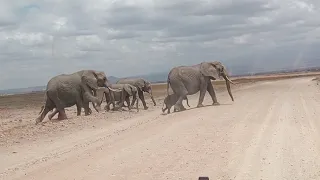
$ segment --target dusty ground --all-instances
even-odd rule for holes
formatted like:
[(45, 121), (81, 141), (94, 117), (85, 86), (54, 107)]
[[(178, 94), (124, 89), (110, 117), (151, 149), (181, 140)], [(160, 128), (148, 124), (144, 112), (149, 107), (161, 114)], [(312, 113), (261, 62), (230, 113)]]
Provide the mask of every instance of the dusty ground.
[[(218, 86), (217, 96), (221, 106), (209, 106), (201, 108), (194, 108), (198, 100), (198, 94), (189, 97), (190, 108), (186, 111), (162, 116), (161, 109), (163, 96), (163, 85), (156, 85), (154, 89), (158, 104), (155, 108), (147, 97), (148, 110), (141, 109), (139, 113), (134, 110), (130, 112), (98, 113), (94, 111), (92, 115), (77, 117), (74, 108), (69, 108), (67, 112), (70, 119), (60, 122), (56, 121), (50, 122), (46, 119), (42, 125), (34, 126), (34, 120), (39, 112), (42, 98), (41, 94), (22, 95), (2, 98), (0, 106), (1, 127), (0, 132), (0, 179), (39, 179), (43, 180), (50, 179), (140, 179), (196, 179), (200, 176), (208, 176), (213, 179), (320, 179), (320, 143), (319, 134), (320, 122), (318, 122), (320, 114), (320, 87), (311, 79), (315, 77), (302, 77), (298, 78), (256, 82), (248, 81), (242, 79), (242, 83), (232, 87), (235, 101), (231, 101), (223, 85)], [(206, 93), (205, 105), (211, 105), (210, 95)]]

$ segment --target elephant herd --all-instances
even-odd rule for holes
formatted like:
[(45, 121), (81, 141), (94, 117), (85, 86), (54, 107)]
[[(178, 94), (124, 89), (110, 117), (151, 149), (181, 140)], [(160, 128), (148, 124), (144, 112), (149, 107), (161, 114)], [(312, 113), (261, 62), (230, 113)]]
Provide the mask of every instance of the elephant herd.
[[(152, 92), (151, 83), (142, 78), (123, 78), (112, 84), (107, 78), (104, 72), (92, 70), (83, 70), (70, 74), (64, 74), (58, 75), (50, 79), (47, 85), (44, 98), (44, 105), (42, 105), (39, 115), (36, 119), (36, 124), (41, 123), (50, 110), (52, 113), (48, 115), (48, 119), (52, 119), (57, 113), (59, 120), (67, 119), (65, 108), (76, 105), (77, 109), (77, 116), (81, 116), (81, 109), (84, 108), (84, 112), (86, 116), (93, 112), (89, 107), (90, 101), (97, 112), (101, 111), (101, 106), (104, 96), (107, 104), (104, 108), (107, 112), (111, 109), (109, 105), (113, 104), (113, 110), (121, 109), (126, 106), (130, 110), (136, 102), (136, 110), (139, 111), (138, 104), (140, 98), (145, 110), (148, 109), (144, 97), (143, 92), (149, 93), (155, 107), (156, 105)], [(189, 107), (187, 95), (192, 95), (200, 91), (199, 101), (197, 107), (202, 107), (205, 94), (208, 90), (213, 102), (213, 106), (219, 104), (212, 84), (210, 80), (215, 80), (221, 77), (225, 78), (227, 90), (233, 102), (234, 100), (230, 87), (230, 83), (235, 84), (230, 80), (226, 69), (221, 62), (215, 61), (211, 62), (203, 62), (199, 64), (188, 66), (180, 66), (172, 68), (169, 73), (167, 79), (167, 95), (164, 100), (165, 108), (162, 108), (162, 111), (168, 110), (169, 114), (172, 106), (174, 106), (174, 111), (181, 111), (186, 110), (181, 101), (186, 100)], [(169, 94), (169, 87), (171, 87), (173, 94)], [(134, 97), (130, 105), (130, 96)], [(123, 104), (126, 102), (127, 106)]]

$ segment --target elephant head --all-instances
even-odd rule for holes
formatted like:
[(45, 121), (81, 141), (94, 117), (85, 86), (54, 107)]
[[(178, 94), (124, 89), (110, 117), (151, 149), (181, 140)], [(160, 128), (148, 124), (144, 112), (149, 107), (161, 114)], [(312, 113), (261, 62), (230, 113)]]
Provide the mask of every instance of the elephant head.
[[(107, 88), (109, 90), (114, 91), (118, 91), (116, 90), (111, 88), (110, 85), (111, 85), (107, 78), (106, 74), (104, 72), (100, 71), (88, 70), (84, 70), (81, 76), (81, 79), (82, 83), (85, 87), (84, 86), (85, 92), (88, 87), (90, 92), (94, 91), (94, 95), (95, 93), (97, 90), (98, 92), (101, 87)], [(93, 101), (95, 101), (98, 107), (99, 110), (101, 104), (103, 102), (98, 100), (100, 99), (97, 99)]]
[(204, 76), (209, 77), (214, 80), (219, 78), (222, 77), (225, 79), (228, 92), (230, 97), (231, 97), (232, 101), (234, 101), (233, 95), (232, 95), (230, 87), (230, 83), (234, 84), (229, 78), (229, 77), (228, 73), (226, 69), (222, 64), (223, 63), (216, 61), (212, 61), (214, 62), (202, 62), (200, 65), (200, 71)]
[(110, 84), (104, 72), (97, 71), (91, 70), (88, 70), (84, 71), (81, 77), (82, 82), (88, 86), (91, 89), (96, 91), (98, 88), (99, 87), (109, 87)]

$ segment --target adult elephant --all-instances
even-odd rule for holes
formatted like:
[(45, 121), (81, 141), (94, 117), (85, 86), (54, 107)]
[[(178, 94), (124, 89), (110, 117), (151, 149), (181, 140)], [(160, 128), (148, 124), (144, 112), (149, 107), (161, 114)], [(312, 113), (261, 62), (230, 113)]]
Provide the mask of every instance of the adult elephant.
[(234, 100), (230, 87), (230, 83), (235, 84), (228, 78), (228, 74), (226, 68), (221, 64), (223, 63), (216, 61), (212, 62), (203, 62), (195, 65), (187, 66), (180, 66), (172, 68), (168, 75), (167, 84), (167, 93), (169, 96), (169, 85), (173, 91), (173, 93), (178, 95), (179, 97), (178, 101), (175, 103), (174, 107), (175, 111), (186, 110), (182, 103), (183, 99), (188, 95), (192, 95), (200, 91), (199, 101), (197, 107), (202, 107), (204, 98), (206, 91), (208, 91), (213, 101), (213, 105), (219, 105), (216, 96), (211, 80), (219, 79), (221, 76), (225, 79), (228, 92), (233, 102)]
[[(142, 78), (122, 78), (115, 83), (118, 84), (129, 84), (135, 86), (138, 90), (138, 94), (139, 98), (141, 101), (143, 105), (145, 110), (149, 109), (148, 108), (145, 101), (144, 97), (143, 92), (145, 92), (149, 93), (152, 100), (154, 104), (155, 107), (156, 105), (156, 103), (153, 97), (152, 91), (151, 84), (150, 82)], [(132, 106), (133, 106), (136, 100), (136, 99), (134, 96), (131, 105)]]
[(85, 110), (85, 115), (89, 115), (89, 102), (93, 102), (97, 105), (97, 109), (101, 110), (101, 102), (92, 94), (97, 91), (99, 87), (106, 87), (113, 91), (109, 86), (110, 85), (106, 76), (104, 72), (97, 71), (91, 70), (83, 70), (70, 74), (62, 74), (51, 78), (47, 84), (45, 95), (45, 103), (42, 107), (40, 112), (40, 116), (36, 120), (36, 124), (42, 122), (47, 113), (55, 108), (57, 109), (47, 118), (51, 119), (57, 112), (59, 120), (67, 119), (65, 108), (75, 105), (77, 106), (77, 115), (80, 116), (82, 106)]

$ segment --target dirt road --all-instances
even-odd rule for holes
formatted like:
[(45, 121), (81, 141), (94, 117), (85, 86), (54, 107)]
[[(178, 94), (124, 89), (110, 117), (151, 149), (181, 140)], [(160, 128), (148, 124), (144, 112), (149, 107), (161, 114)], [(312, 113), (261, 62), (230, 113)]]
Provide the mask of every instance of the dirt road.
[[(95, 129), (90, 129), (79, 131), (45, 141), (36, 141), (32, 143), (18, 145), (0, 149), (0, 179), (43, 180), (86, 179), (90, 180), (101, 179), (115, 180), (126, 179), (134, 180), (151, 179), (191, 179), (195, 180), (200, 176), (207, 176), (211, 179), (242, 179), (246, 180), (269, 179), (288, 179), (292, 180), (315, 179), (320, 179), (320, 140), (319, 136), (320, 124), (320, 85), (318, 88), (312, 77), (269, 82), (262, 82), (242, 87), (234, 92), (235, 102), (232, 102), (226, 92), (218, 93), (218, 99), (222, 106), (208, 106), (203, 108), (193, 108), (183, 112), (166, 115), (161, 115), (159, 108), (148, 111), (141, 111), (144, 115), (134, 117)], [(195, 107), (198, 100), (198, 95), (189, 97), (189, 103), (191, 107)], [(210, 95), (206, 94), (205, 105), (211, 104)]]

